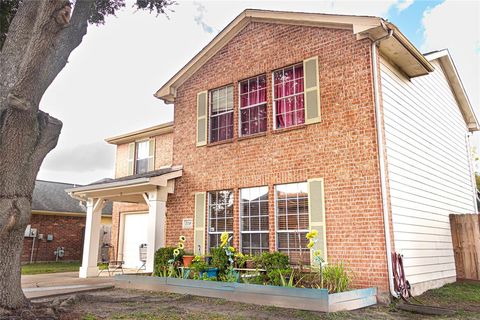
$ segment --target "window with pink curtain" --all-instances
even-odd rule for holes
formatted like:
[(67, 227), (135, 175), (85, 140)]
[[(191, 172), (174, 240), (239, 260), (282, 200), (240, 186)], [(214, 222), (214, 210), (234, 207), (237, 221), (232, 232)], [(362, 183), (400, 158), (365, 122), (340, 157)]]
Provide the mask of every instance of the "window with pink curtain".
[(242, 136), (245, 136), (262, 132), (266, 132), (267, 128), (267, 106), (266, 79), (266, 75), (260, 75), (240, 82), (240, 131)]
[(305, 123), (304, 99), (303, 64), (301, 63), (296, 65), (287, 67), (273, 72), (274, 97), (275, 125), (275, 129), (284, 128)]
[(210, 142), (214, 142), (226, 140), (233, 138), (233, 85), (228, 86), (210, 91)]

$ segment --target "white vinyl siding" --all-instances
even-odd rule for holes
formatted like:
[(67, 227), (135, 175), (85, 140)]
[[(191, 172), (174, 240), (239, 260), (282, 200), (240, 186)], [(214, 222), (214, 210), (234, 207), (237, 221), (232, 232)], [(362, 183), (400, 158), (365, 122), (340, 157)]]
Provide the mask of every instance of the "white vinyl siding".
[(428, 75), (409, 80), (382, 58), (381, 65), (381, 76), (389, 179), (395, 249), (399, 253), (403, 254), (406, 277), (413, 284), (455, 277), (454, 257), (448, 215), (452, 213), (471, 213), (475, 211), (473, 186), (466, 137), (467, 127), (439, 63), (433, 60), (435, 71)]

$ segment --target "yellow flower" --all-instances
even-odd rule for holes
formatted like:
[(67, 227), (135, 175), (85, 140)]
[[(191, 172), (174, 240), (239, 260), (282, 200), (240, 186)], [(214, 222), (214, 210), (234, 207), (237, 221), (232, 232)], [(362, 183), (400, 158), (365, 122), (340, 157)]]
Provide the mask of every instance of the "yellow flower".
[(179, 244), (178, 242), (178, 249), (184, 249), (184, 243), (180, 242)]
[(179, 241), (183, 243), (184, 242), (186, 241), (186, 237), (182, 235), (182, 236), (179, 237)]
[(179, 249), (174, 249), (173, 254), (175, 255), (173, 256), (178, 256), (180, 253)]
[(310, 239), (310, 240), (307, 246), (309, 250), (310, 249), (313, 248), (313, 247), (315, 243), (314, 241)]
[(317, 237), (318, 235), (318, 231), (314, 229), (307, 233), (306, 238), (306, 239), (310, 239), (309, 240)]
[(235, 253), (235, 248), (231, 246), (227, 249), (229, 249), (229, 251), (233, 253), (234, 251)]
[(314, 257), (320, 257), (321, 255), (321, 251), (319, 248), (317, 251), (316, 249), (313, 253)]
[(229, 237), (229, 236), (228, 232), (224, 232), (221, 234), (221, 238), (220, 239), (222, 243), (225, 242), (227, 242)]

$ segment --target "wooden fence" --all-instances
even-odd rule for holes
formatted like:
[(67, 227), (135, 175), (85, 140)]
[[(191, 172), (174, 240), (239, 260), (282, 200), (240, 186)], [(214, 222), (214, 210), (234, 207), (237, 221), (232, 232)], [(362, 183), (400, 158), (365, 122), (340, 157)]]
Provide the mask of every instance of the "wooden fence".
[(451, 230), (457, 276), (458, 279), (480, 280), (480, 216), (477, 214), (464, 214), (460, 215), (452, 214), (449, 217)]

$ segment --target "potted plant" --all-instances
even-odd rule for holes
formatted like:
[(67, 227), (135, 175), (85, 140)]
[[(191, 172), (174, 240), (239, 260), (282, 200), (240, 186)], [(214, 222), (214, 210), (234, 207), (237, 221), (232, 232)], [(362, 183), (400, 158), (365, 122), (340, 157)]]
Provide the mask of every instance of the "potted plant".
[(190, 267), (193, 260), (195, 256), (191, 253), (188, 252), (183, 255), (183, 266), (186, 268)]

